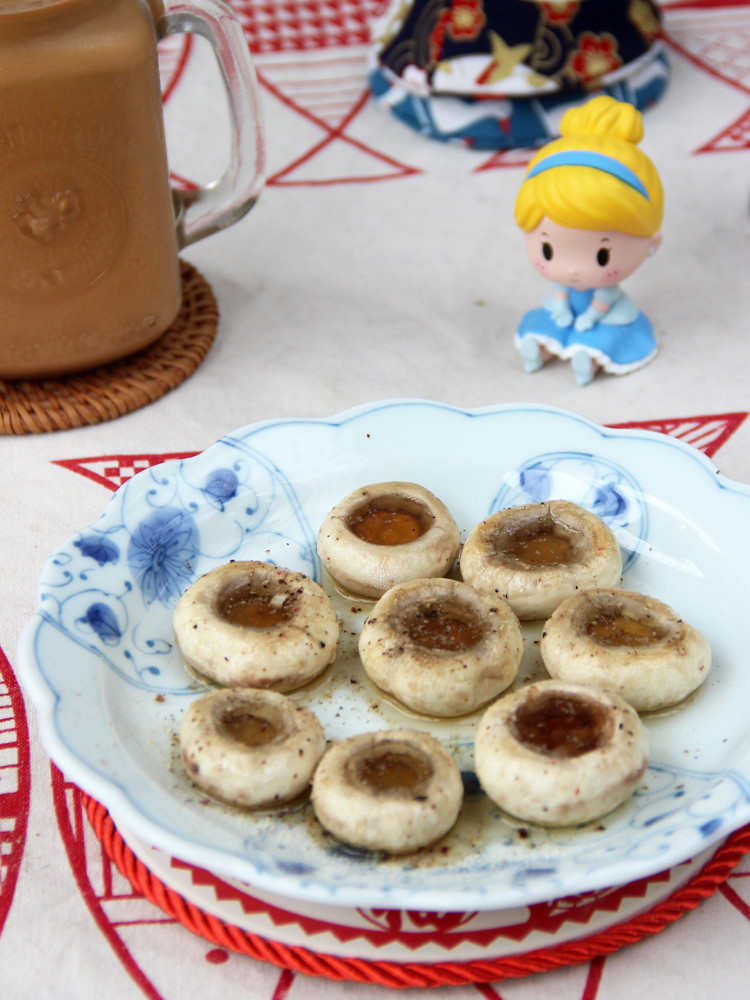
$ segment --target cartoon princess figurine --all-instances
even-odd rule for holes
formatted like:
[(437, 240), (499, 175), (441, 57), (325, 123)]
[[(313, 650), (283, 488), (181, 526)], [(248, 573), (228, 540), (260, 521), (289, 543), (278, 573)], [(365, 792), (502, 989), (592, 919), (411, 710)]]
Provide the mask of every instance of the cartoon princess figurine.
[(664, 197), (661, 182), (652, 161), (636, 146), (643, 137), (642, 114), (632, 106), (602, 95), (566, 112), (561, 121), (561, 137), (545, 146), (532, 159), (516, 200), (515, 219), (525, 234), (527, 255), (537, 271), (554, 284), (554, 291), (541, 307), (525, 314), (515, 337), (527, 373), (539, 370), (553, 355), (570, 361), (578, 384), (587, 385), (600, 367), (610, 374), (626, 374), (648, 363), (657, 353), (657, 343), (651, 322), (620, 288), (619, 282), (630, 276), (662, 244), (661, 227)]

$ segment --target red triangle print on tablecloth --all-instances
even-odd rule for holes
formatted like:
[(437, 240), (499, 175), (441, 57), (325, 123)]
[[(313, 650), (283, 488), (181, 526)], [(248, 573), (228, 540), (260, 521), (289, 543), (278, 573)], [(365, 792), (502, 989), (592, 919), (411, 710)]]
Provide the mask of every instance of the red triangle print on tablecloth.
[(369, 24), (382, 5), (383, 0), (290, 0), (228, 0), (242, 26), (252, 52), (256, 55), (284, 51), (306, 51), (344, 46), (360, 46), (369, 44)]
[[(371, 21), (378, 12), (383, 0), (228, 0), (243, 29), (268, 107), (277, 101), (296, 117), (295, 127), (289, 131), (288, 141), (299, 145), (286, 164), (269, 175), (267, 186), (313, 186), (380, 181), (407, 176), (419, 171), (352, 135), (351, 126), (369, 101), (367, 62)], [(164, 101), (168, 100), (184, 69), (190, 50), (183, 36), (173, 36), (160, 44), (159, 59)]]
[(22, 697), (12, 669), (1, 648), (0, 651), (0, 935), (10, 909), (20, 869), (27, 829), (30, 794), (30, 753), (27, 724)]
[[(710, 75), (750, 96), (750, 4), (743, 0), (687, 0), (668, 7), (664, 13), (665, 38), (671, 48)], [(719, 133), (698, 148), (697, 153), (745, 150), (750, 149), (750, 108), (735, 121), (729, 124)]]
[[(334, 122), (330, 103), (326, 102), (325, 107), (317, 107), (317, 100), (306, 102), (304, 89), (310, 84), (310, 70), (305, 67), (305, 82), (295, 91), (277, 77), (276, 71), (280, 69), (279, 78), (286, 71), (283, 64), (259, 68), (259, 78), (265, 88), (309, 123), (313, 130), (313, 144), (303, 149), (295, 159), (269, 177), (267, 183), (272, 186), (329, 186), (334, 184), (373, 182), (408, 176), (419, 172), (416, 168), (410, 167), (352, 137), (346, 130), (370, 99), (364, 80), (360, 84), (354, 74), (350, 81), (353, 103), (349, 109), (340, 109), (335, 116), (340, 119)], [(333, 78), (330, 68), (318, 67), (318, 85), (330, 85)], [(358, 72), (357, 67), (353, 60), (352, 72)]]
[(696, 150), (696, 153), (721, 152), (750, 149), (750, 108), (743, 115), (715, 137)]
[[(589, 964), (586, 979), (581, 993), (577, 994), (581, 1000), (596, 1000), (605, 960), (603, 957), (596, 957)], [(489, 984), (476, 984), (477, 993), (484, 1000), (503, 1000), (502, 996), (495, 987)]]
[[(299, 145), (286, 164), (274, 170), (266, 182), (271, 186), (312, 186), (383, 181), (419, 173), (418, 169), (355, 137), (352, 126), (369, 102), (367, 66), (371, 21), (380, 12), (383, 0), (230, 0), (254, 57), (258, 78), (270, 104), (277, 101), (298, 118), (298, 126), (290, 133)], [(664, 12), (665, 40), (675, 52), (712, 76), (750, 95), (750, 4), (744, 0), (687, 0), (668, 6)], [(190, 36), (169, 36), (158, 47), (163, 96), (166, 102), (182, 76), (191, 52)], [(696, 152), (721, 152), (750, 148), (750, 109), (699, 147)], [(524, 163), (529, 151), (508, 150), (491, 156), (477, 171)]]
[(137, 473), (166, 461), (188, 458), (198, 453), (194, 451), (125, 455), (106, 455), (88, 458), (59, 460), (52, 463), (68, 469), (94, 481), (113, 491), (117, 490), (121, 485)]
[(474, 171), (477, 173), (495, 169), (516, 169), (525, 168), (537, 150), (533, 149), (522, 148), (516, 149), (501, 150), (493, 154), (479, 166)]
[(675, 437), (703, 452), (710, 459), (716, 452), (740, 426), (748, 415), (746, 411), (710, 416), (636, 421), (607, 425), (611, 427), (627, 429), (632, 428), (654, 431)]
[(750, 4), (745, 0), (686, 0), (667, 7), (664, 12), (664, 29), (667, 40), (672, 47), (704, 70), (750, 95)]
[[(326, 977), (372, 983), (406, 985), (415, 968), (405, 965), (397, 975), (391, 963), (364, 963), (369, 972), (362, 979), (363, 967), (356, 959), (348, 972), (346, 960), (326, 959), (294, 948), (277, 950), (270, 940), (257, 949), (259, 939), (253, 936), (253, 948), (247, 952), (243, 932), (215, 921), (153, 878), (143, 863), (130, 853), (104, 810), (52, 767), (52, 787), (58, 822), (74, 876), (94, 919), (125, 968), (149, 1000), (174, 1000), (183, 995), (184, 970), (189, 966), (191, 986), (210, 996), (228, 982), (227, 976), (241, 976), (245, 989), (251, 988), (253, 1000), (285, 1000), (299, 971), (322, 979), (302, 987), (318, 998), (327, 995)], [(498, 987), (488, 983), (572, 965), (567, 976), (555, 984), (557, 1000), (597, 1000), (607, 955), (660, 930), (719, 890), (727, 901), (747, 917), (747, 908), (736, 889), (748, 873), (733, 871), (750, 846), (749, 831), (736, 832), (696, 876), (643, 917), (619, 924), (583, 940), (576, 940), (551, 951), (533, 952), (499, 963), (473, 963), (477, 981), (456, 974), (461, 967), (445, 963), (440, 967), (448, 978), (428, 974), (421, 985), (449, 982), (472, 989), (487, 1000), (503, 1000)], [(192, 929), (194, 933), (180, 936), (180, 962), (175, 972), (165, 965), (164, 955), (174, 955), (176, 922)], [(248, 954), (262, 961), (238, 967)]]
[(735, 875), (731, 884), (725, 884), (721, 886), (719, 890), (727, 900), (746, 920), (750, 921), (750, 872), (740, 872)]
[[(76, 786), (66, 781), (61, 772), (52, 765), (51, 772), (53, 795), (60, 833), (79, 889), (96, 923), (127, 972), (149, 1000), (177, 1000), (182, 994), (181, 974), (170, 978), (163, 966), (161, 955), (169, 948), (174, 953), (173, 928), (182, 929), (178, 923), (138, 893), (120, 873), (93, 832), (86, 812), (83, 794)], [(244, 963), (247, 959), (211, 945), (197, 936), (185, 933), (180, 939), (183, 967), (189, 964), (192, 985), (196, 994), (201, 991), (211, 997), (220, 987), (228, 963)], [(254, 1000), (286, 1000), (297, 973), (260, 962), (252, 964), (250, 976), (247, 967), (235, 970), (236, 976), (242, 976), (245, 987)], [(596, 1000), (605, 962), (605, 957), (597, 956), (571, 970), (564, 983), (557, 983), (556, 1000)], [(503, 1000), (500, 987), (484, 983), (464, 983), (465, 987), (486, 1000)], [(312, 997), (321, 998), (326, 995), (326, 980), (318, 980), (317, 986), (311, 984), (306, 987)]]
[(192, 36), (188, 34), (169, 36), (159, 43), (158, 58), (162, 99), (166, 101), (179, 81), (192, 49), (193, 43)]
[[(81, 790), (66, 780), (61, 772), (52, 764), (51, 783), (58, 826), (78, 888), (96, 924), (124, 968), (148, 1000), (177, 1000), (184, 996), (183, 972), (169, 981), (160, 956), (175, 953), (174, 930), (183, 931), (179, 924), (134, 890), (109, 859), (86, 817)], [(218, 996), (222, 995), (223, 969), (232, 962), (242, 964), (243, 958), (214, 947), (199, 937), (186, 933), (180, 935), (180, 953), (185, 966), (189, 966), (192, 995)], [(235, 970), (245, 983), (245, 995), (255, 1000), (285, 1000), (294, 975), (276, 967), (259, 964), (253, 967), (252, 984), (248, 980), (247, 970)]]
[[(712, 457), (748, 416), (747, 411), (722, 414), (679, 418), (666, 418), (607, 425), (612, 427), (645, 429), (660, 432), (683, 440), (704, 453), (708, 457)], [(138, 472), (169, 460), (186, 458), (196, 455), (195, 450), (169, 453), (105, 455), (94, 457), (60, 460), (54, 463), (95, 481), (113, 491)]]

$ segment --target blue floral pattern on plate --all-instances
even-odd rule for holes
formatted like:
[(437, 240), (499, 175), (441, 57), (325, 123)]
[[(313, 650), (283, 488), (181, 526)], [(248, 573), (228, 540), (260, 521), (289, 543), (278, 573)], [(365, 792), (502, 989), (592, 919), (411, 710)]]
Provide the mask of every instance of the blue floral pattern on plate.
[[(513, 405), (464, 410), (421, 400), (397, 400), (363, 406), (326, 420), (271, 420), (238, 430), (198, 456), (141, 472), (118, 490), (99, 519), (53, 552), (41, 576), (38, 612), (25, 629), (18, 653), (22, 678), (38, 710), (41, 736), (56, 763), (138, 837), (184, 860), (282, 895), (339, 905), (446, 910), (501, 909), (629, 881), (674, 866), (750, 820), (750, 725), (742, 708), (750, 699), (750, 676), (743, 659), (750, 537), (739, 529), (750, 516), (750, 490), (721, 476), (702, 455), (672, 438), (647, 432), (604, 429), (574, 414), (548, 407)], [(465, 535), (476, 522), (500, 507), (560, 496), (595, 511), (613, 527), (624, 553), (625, 585), (665, 600), (707, 634), (716, 664), (702, 690), (677, 712), (647, 718), (652, 758), (645, 780), (630, 801), (601, 822), (575, 830), (523, 829), (492, 806), (472, 779), (475, 718), (440, 721), (417, 719), (375, 694), (357, 660), (356, 637), (368, 605), (341, 598), (321, 572), (314, 543), (317, 527), (330, 507), (358, 485), (385, 480), (417, 480), (445, 500)], [(171, 613), (179, 594), (199, 575), (223, 561), (256, 558), (303, 571), (327, 586), (343, 623), (340, 656), (322, 678), (292, 696), (318, 714), (329, 739), (399, 725), (431, 730), (452, 750), (466, 776), (464, 809), (445, 845), (450, 848), (385, 861), (340, 849), (316, 825), (308, 805), (282, 815), (249, 815), (205, 800), (185, 777), (174, 737), (189, 700), (204, 690), (182, 665), (172, 642)], [(527, 648), (518, 685), (541, 675), (534, 626), (524, 626)]]
[(493, 501), (489, 514), (506, 507), (563, 497), (576, 503), (590, 511), (607, 523), (618, 539), (623, 555), (623, 569), (627, 570), (642, 550), (648, 533), (648, 506), (638, 482), (625, 468), (601, 455), (585, 452), (560, 451), (536, 456), (508, 474), (505, 483)]

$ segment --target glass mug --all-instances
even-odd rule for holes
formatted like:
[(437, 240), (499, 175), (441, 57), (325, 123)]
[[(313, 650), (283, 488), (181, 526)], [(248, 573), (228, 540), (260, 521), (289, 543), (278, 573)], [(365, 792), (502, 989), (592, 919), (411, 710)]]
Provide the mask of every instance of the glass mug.
[[(242, 30), (231, 9), (218, 0), (109, 0), (0, 0), (0, 379), (38, 378), (76, 372), (119, 359), (154, 342), (173, 322), (181, 303), (178, 250), (235, 222), (253, 206), (263, 186), (264, 146), (258, 85)], [(157, 56), (157, 40), (184, 30), (203, 35), (215, 50), (227, 93), (232, 134), (229, 163), (221, 179), (203, 188), (181, 192), (170, 188)]]

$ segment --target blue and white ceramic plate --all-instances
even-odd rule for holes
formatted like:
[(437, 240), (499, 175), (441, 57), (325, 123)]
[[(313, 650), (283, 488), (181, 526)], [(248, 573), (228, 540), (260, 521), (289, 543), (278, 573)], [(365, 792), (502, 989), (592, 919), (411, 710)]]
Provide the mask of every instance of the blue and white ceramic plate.
[[(37, 707), (44, 744), (59, 767), (143, 841), (186, 861), (279, 895), (334, 905), (441, 911), (505, 909), (627, 882), (675, 866), (750, 821), (750, 670), (747, 665), (750, 547), (750, 488), (727, 480), (701, 454), (671, 437), (630, 430), (607, 430), (569, 412), (533, 405), (508, 405), (468, 411), (423, 401), (391, 401), (361, 407), (326, 420), (278, 420), (252, 425), (229, 435), (199, 456), (142, 471), (116, 492), (99, 521), (68, 540), (48, 560), (41, 580), (38, 612), (26, 628), (18, 651), (23, 680)], [(381, 695), (365, 677), (356, 653), (357, 633), (370, 605), (342, 596), (322, 573), (315, 549), (316, 528), (331, 506), (359, 485), (384, 480), (418, 481), (446, 501), (464, 534), (477, 522), (501, 506), (556, 497), (569, 498), (599, 514), (615, 531), (624, 553), (625, 585), (665, 601), (707, 635), (715, 663), (703, 688), (675, 711), (646, 719), (651, 741), (651, 766), (634, 796), (610, 816), (582, 828), (547, 831), (521, 825), (500, 814), (482, 794), (473, 775), (472, 742), (479, 715), (440, 722), (409, 714)], [(324, 676), (292, 696), (316, 712), (330, 739), (396, 725), (431, 730), (452, 750), (465, 774), (465, 804), (455, 829), (435, 847), (404, 858), (381, 859), (345, 850), (322, 833), (308, 803), (279, 814), (248, 814), (208, 800), (189, 782), (180, 765), (177, 732), (186, 707), (204, 688), (187, 673), (173, 645), (171, 618), (174, 603), (195, 577), (226, 560), (257, 558), (303, 571), (324, 583), (336, 604), (343, 623), (340, 656)], [(535, 643), (540, 627), (525, 627), (527, 649), (517, 685), (544, 674)]]

